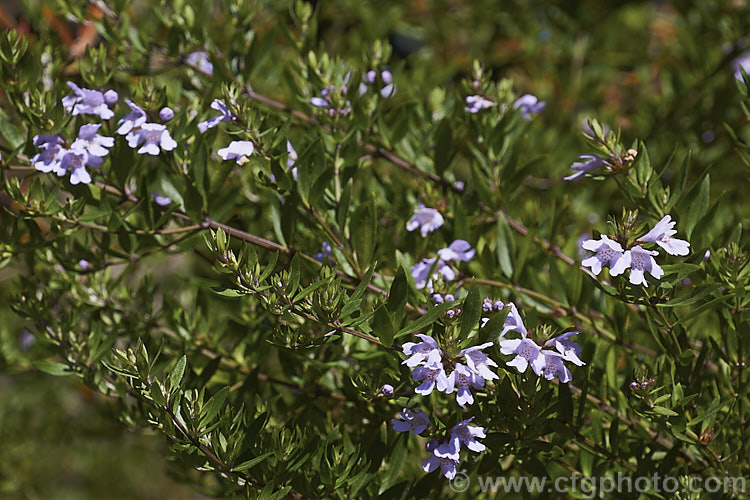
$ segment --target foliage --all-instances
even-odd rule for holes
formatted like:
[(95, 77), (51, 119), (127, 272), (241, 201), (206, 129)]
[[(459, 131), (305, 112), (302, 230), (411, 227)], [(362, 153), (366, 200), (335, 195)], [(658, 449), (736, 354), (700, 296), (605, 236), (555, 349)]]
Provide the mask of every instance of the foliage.
[[(750, 78), (739, 67), (750, 17), (740, 2), (701, 2), (694, 5), (639, 3), (461, 2), (285, 2), (113, 1), (108, 4), (63, 0), (53, 7), (32, 1), (23, 6), (31, 28), (5, 30), (0, 41), (0, 169), (0, 264), (2, 284), (0, 369), (75, 377), (116, 404), (115, 418), (136, 429), (162, 433), (181, 480), (207, 495), (269, 498), (421, 498), (454, 493), (442, 476), (420, 470), (434, 453), (429, 441), (447, 442), (455, 425), (470, 418), (486, 431), (481, 454), (462, 450), (459, 467), (472, 477), (646, 475), (748, 477), (749, 336), (747, 203)], [(464, 362), (474, 378), (471, 401), (419, 384), (428, 369), (459, 373)], [(611, 236), (629, 272), (594, 268), (584, 240), (601, 241)], [(425, 411), (430, 425), (415, 436), (394, 429), (402, 408)], [(417, 334), (437, 340), (438, 365), (421, 358), (406, 366)], [(516, 349), (523, 338), (535, 342), (537, 359), (561, 364), (520, 370)], [(493, 376), (479, 377), (464, 350), (484, 343)], [(652, 256), (642, 282), (636, 277), (643, 250)], [(673, 232), (651, 230), (668, 215), (677, 224)], [(10, 328), (32, 334), (16, 345)], [(687, 255), (674, 246), (680, 238), (690, 243)], [(581, 175), (564, 181), (572, 162)], [(472, 483), (466, 497), (479, 496), (479, 484)], [(79, 27), (76, 38), (64, 19)]]

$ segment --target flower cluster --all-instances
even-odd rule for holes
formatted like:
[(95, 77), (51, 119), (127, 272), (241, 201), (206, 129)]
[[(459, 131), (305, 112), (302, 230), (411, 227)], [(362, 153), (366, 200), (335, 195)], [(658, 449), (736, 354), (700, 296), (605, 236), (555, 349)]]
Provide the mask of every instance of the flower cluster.
[[(468, 424), (475, 418), (471, 417), (451, 427), (444, 441), (430, 440), (425, 447), (431, 454), (423, 465), (423, 470), (430, 473), (439, 467), (446, 478), (452, 480), (455, 476), (459, 463), (461, 446), (464, 446), (473, 452), (480, 453), (486, 449), (485, 445), (476, 439), (486, 437), (485, 428)], [(404, 408), (400, 414), (400, 419), (392, 419), (393, 429), (399, 432), (409, 432), (413, 434), (422, 434), (430, 425), (429, 417), (422, 410)]]
[[(395, 94), (396, 89), (395, 84), (392, 83), (392, 73), (387, 69), (383, 69), (379, 75), (383, 85), (380, 89), (379, 93), (384, 98), (388, 98)], [(369, 86), (373, 86), (377, 83), (378, 77), (378, 72), (374, 69), (367, 72), (364, 77), (364, 82), (360, 83), (358, 90), (360, 96), (365, 94), (369, 90)]]
[[(490, 367), (497, 367), (496, 363), (481, 351), (493, 345), (491, 342), (469, 348), (463, 349), (455, 359), (449, 359), (433, 338), (423, 334), (417, 334), (423, 341), (418, 343), (408, 342), (402, 346), (403, 353), (410, 357), (402, 363), (413, 369), (412, 375), (414, 380), (421, 383), (415, 390), (418, 394), (428, 395), (436, 388), (440, 391), (450, 395), (457, 388), (457, 402), (462, 407), (475, 402), (470, 388), (479, 389), (487, 382), (498, 378), (497, 374), (489, 370)], [(455, 367), (449, 375), (446, 371), (446, 365)], [(458, 362), (463, 358), (464, 363)]]
[(654, 258), (660, 253), (656, 250), (647, 250), (642, 247), (642, 243), (654, 243), (671, 255), (685, 256), (689, 253), (689, 242), (672, 237), (678, 232), (674, 229), (675, 224), (670, 215), (666, 215), (646, 234), (636, 239), (633, 245), (625, 250), (620, 242), (603, 235), (597, 240), (590, 239), (582, 243), (582, 247), (594, 254), (582, 261), (582, 266), (590, 268), (592, 273), (598, 275), (604, 267), (609, 267), (611, 276), (616, 276), (622, 274), (629, 268), (631, 269), (629, 279), (633, 285), (649, 286), (645, 276), (646, 271), (656, 279), (660, 279), (665, 274)]
[(319, 96), (311, 98), (311, 104), (316, 107), (326, 109), (329, 116), (345, 116), (351, 114), (351, 102), (346, 99), (343, 106), (337, 106), (336, 102), (344, 99), (348, 91), (347, 85), (342, 85), (338, 87), (330, 85), (322, 89)]
[[(499, 342), (501, 353), (516, 356), (506, 365), (515, 367), (520, 373), (524, 373), (529, 365), (537, 376), (543, 376), (549, 380), (557, 378), (563, 383), (568, 383), (572, 378), (572, 374), (562, 361), (568, 361), (578, 366), (582, 366), (586, 364), (580, 359), (581, 349), (579, 345), (569, 339), (580, 332), (574, 331), (565, 333), (559, 336), (548, 339), (535, 339), (527, 330), (515, 305), (510, 303), (510, 311), (505, 321), (504, 328), (499, 337)], [(512, 331), (520, 334), (520, 338), (506, 339), (505, 335)]]

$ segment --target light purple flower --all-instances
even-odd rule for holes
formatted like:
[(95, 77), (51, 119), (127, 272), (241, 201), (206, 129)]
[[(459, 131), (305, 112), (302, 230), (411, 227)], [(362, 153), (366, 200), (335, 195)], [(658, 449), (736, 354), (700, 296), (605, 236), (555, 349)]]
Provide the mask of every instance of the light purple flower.
[(475, 439), (487, 437), (486, 436), (484, 427), (469, 425), (469, 422), (474, 421), (474, 416), (453, 426), (450, 431), (450, 437), (448, 443), (448, 451), (457, 459), (462, 444), (472, 451), (479, 453), (485, 450), (486, 446)]
[(63, 176), (68, 171), (70, 171), (70, 184), (75, 185), (80, 183), (89, 184), (92, 179), (85, 167), (89, 166), (93, 168), (98, 168), (102, 161), (100, 157), (91, 155), (83, 148), (69, 149), (64, 153), (60, 161), (60, 167), (58, 172), (56, 172), (59, 176)]
[(540, 375), (545, 366), (545, 362), (544, 355), (541, 351), (541, 347), (527, 337), (519, 339), (503, 339), (499, 342), (502, 353), (507, 355), (514, 354), (517, 356), (506, 365), (515, 367), (520, 373), (524, 373), (530, 364), (533, 371), (538, 375)]
[(199, 123), (198, 126), (200, 133), (205, 133), (208, 129), (216, 127), (219, 123), (231, 121), (235, 120), (236, 118), (231, 112), (225, 103), (218, 99), (214, 99), (210, 106), (213, 109), (220, 112), (221, 114), (213, 117), (208, 120)]
[(554, 351), (547, 350), (543, 350), (542, 355), (544, 362), (541, 373), (538, 375), (543, 375), (545, 379), (550, 380), (556, 377), (563, 383), (569, 382), (572, 378), (572, 376), (569, 370), (564, 364), (562, 355)]
[(569, 181), (575, 180), (581, 177), (586, 173), (601, 167), (607, 165), (607, 161), (603, 158), (593, 155), (580, 155), (577, 161), (572, 164), (570, 168), (575, 171), (575, 173), (565, 177), (564, 180)]
[(411, 432), (411, 434), (421, 434), (430, 424), (429, 417), (422, 411), (418, 409), (412, 409), (404, 408), (398, 417), (402, 420), (394, 419), (391, 420), (394, 429), (398, 432)]
[(120, 135), (127, 135), (133, 128), (137, 128), (146, 123), (147, 117), (146, 113), (138, 106), (130, 100), (126, 99), (126, 104), (131, 108), (131, 112), (120, 119), (117, 123), (121, 126), (117, 129), (116, 133)]
[(648, 288), (648, 284), (645, 278), (645, 271), (649, 272), (654, 278), (659, 279), (663, 276), (664, 272), (652, 257), (658, 255), (658, 251), (652, 251), (646, 250), (639, 246), (634, 246), (624, 254), (623, 258), (626, 268), (628, 265), (631, 269), (629, 279), (631, 284), (637, 285), (641, 284)]
[(67, 150), (62, 147), (64, 141), (60, 135), (55, 134), (49, 135), (36, 135), (33, 139), (33, 144), (39, 148), (41, 151), (30, 159), (30, 163), (38, 170), (46, 173), (53, 172), (61, 176), (64, 175), (64, 171), (60, 167), (60, 161)]
[(675, 225), (675, 221), (671, 221), (671, 215), (666, 215), (643, 237), (637, 238), (641, 241), (656, 243), (671, 255), (683, 256), (688, 255), (690, 243), (684, 240), (671, 237), (678, 232), (673, 229)]
[(229, 146), (218, 150), (218, 155), (224, 160), (235, 159), (237, 164), (241, 165), (247, 162), (249, 156), (254, 152), (254, 144), (250, 141), (232, 141)]
[(312, 99), (311, 97), (311, 104), (316, 107), (328, 108), (329, 106), (329, 101), (324, 98), (317, 97), (313, 97)]
[(586, 364), (580, 359), (581, 349), (578, 343), (568, 339), (573, 336), (577, 335), (581, 332), (575, 331), (570, 331), (546, 341), (543, 346), (545, 348), (550, 348), (554, 347), (561, 354), (563, 359), (571, 362), (578, 366), (582, 366)]
[(119, 98), (119, 96), (117, 92), (113, 90), (110, 89), (104, 93), (104, 101), (107, 105), (112, 106), (116, 104)]
[(489, 367), (495, 367), (499, 366), (495, 362), (482, 352), (482, 350), (493, 345), (492, 341), (481, 345), (463, 349), (459, 354), (464, 356), (469, 369), (477, 373), (488, 382), (499, 378), (497, 374), (489, 370)]
[(521, 334), (525, 338), (528, 334), (527, 329), (526, 329), (517, 307), (513, 303), (509, 303), (510, 310), (504, 322), (504, 327), (498, 338), (501, 339), (510, 331), (514, 331)]
[(89, 270), (91, 267), (90, 263), (86, 260), (84, 259), (80, 259), (78, 263), (79, 266), (81, 270)]
[(160, 155), (160, 147), (165, 151), (171, 151), (177, 147), (177, 143), (173, 139), (164, 125), (152, 123), (144, 123), (139, 129), (131, 131), (126, 137), (128, 144), (131, 148), (135, 148), (143, 144), (137, 151), (138, 154)]
[(331, 245), (326, 241), (323, 241), (321, 245), (322, 251), (311, 256), (317, 261), (322, 263), (328, 257), (333, 263), (333, 258), (332, 249)]
[(287, 170), (291, 167), (292, 176), (295, 182), (297, 181), (297, 167), (293, 167), (298, 159), (298, 155), (297, 152), (292, 145), (290, 141), (287, 140), (287, 151), (288, 155), (287, 160)]
[(158, 205), (163, 207), (166, 206), (170, 205), (172, 203), (172, 199), (170, 197), (166, 196), (159, 195), (158, 193), (154, 192), (152, 194), (154, 202)]
[(390, 397), (393, 396), (394, 390), (393, 386), (389, 384), (385, 384), (381, 389), (381, 394), (386, 397)]
[(539, 101), (537, 97), (531, 94), (525, 94), (515, 101), (513, 105), (513, 109), (520, 109), (522, 115), (525, 120), (530, 121), (532, 114), (537, 114), (545, 108), (546, 103), (542, 101)]
[(594, 275), (598, 275), (604, 266), (610, 266), (610, 275), (615, 276), (623, 273), (628, 266), (628, 261), (624, 260), (627, 252), (623, 253), (622, 246), (617, 242), (609, 238), (605, 235), (601, 235), (600, 241), (591, 239), (583, 242), (581, 246), (585, 249), (595, 253), (596, 254), (582, 261), (582, 267), (590, 267)]
[(494, 106), (497, 104), (492, 101), (480, 95), (466, 96), (466, 104), (465, 111), (476, 114), (483, 109), (489, 108)]
[(209, 75), (213, 75), (213, 65), (209, 60), (207, 52), (205, 50), (201, 50), (190, 53), (186, 58), (184, 62), (190, 66), (205, 74)]
[(443, 276), (444, 280), (451, 281), (455, 279), (456, 275), (454, 271), (446, 263), (439, 259), (431, 276), (430, 271), (436, 260), (435, 258), (425, 258), (418, 263), (411, 267), (411, 273), (414, 278), (417, 289), (421, 289), (426, 287), (431, 288), (433, 279), (438, 277), (438, 273)]
[(433, 454), (423, 463), (423, 470), (428, 473), (433, 471), (440, 467), (442, 473), (447, 479), (452, 480), (456, 475), (456, 467), (459, 463), (457, 458), (450, 458), (454, 456), (450, 451), (448, 443), (442, 443), (433, 450)]
[(452, 385), (450, 385), (449, 378), (446, 376), (444, 368), (441, 362), (418, 366), (413, 370), (412, 375), (414, 381), (423, 381), (415, 390), (416, 393), (426, 396), (430, 394), (436, 386), (439, 391), (448, 393), (452, 392)]
[(446, 261), (453, 261), (457, 260), (467, 262), (471, 260), (475, 255), (475, 251), (467, 241), (463, 240), (456, 240), (449, 245), (449, 247), (438, 250), (438, 254), (441, 260)]
[(426, 237), (428, 233), (430, 233), (436, 230), (442, 226), (444, 222), (443, 216), (436, 209), (430, 208), (420, 204), (413, 215), (406, 224), (406, 229), (411, 232), (419, 227), (422, 237)]
[(170, 120), (174, 117), (174, 112), (171, 108), (167, 107), (163, 107), (159, 112), (159, 117), (162, 122), (166, 122)]
[[(74, 116), (81, 114), (91, 114), (96, 115), (105, 120), (112, 118), (115, 114), (109, 107), (103, 93), (99, 91), (78, 87), (74, 82), (67, 82), (68, 86), (73, 90), (74, 96), (67, 96), (62, 99), (63, 107)], [(108, 100), (111, 100), (112, 94), (109, 94)], [(115, 101), (117, 100), (115, 92)]]
[(101, 157), (107, 156), (109, 152), (108, 148), (114, 147), (114, 138), (105, 136), (98, 135), (97, 132), (102, 124), (87, 124), (81, 126), (76, 140), (72, 143), (72, 149), (84, 148), (90, 155)]
[(449, 393), (453, 392), (454, 384), (457, 389), (457, 394), (456, 401), (462, 408), (469, 404), (473, 404), (474, 400), (470, 388), (480, 389), (484, 386), (485, 380), (477, 373), (461, 363), (457, 363), (454, 370), (447, 379), (446, 387), (443, 392)]
[(420, 364), (428, 364), (433, 365), (441, 362), (442, 355), (440, 349), (436, 341), (430, 336), (423, 334), (417, 334), (416, 336), (421, 338), (422, 342), (417, 343), (411, 342), (404, 343), (402, 346), (403, 353), (410, 357), (401, 363), (412, 368)]

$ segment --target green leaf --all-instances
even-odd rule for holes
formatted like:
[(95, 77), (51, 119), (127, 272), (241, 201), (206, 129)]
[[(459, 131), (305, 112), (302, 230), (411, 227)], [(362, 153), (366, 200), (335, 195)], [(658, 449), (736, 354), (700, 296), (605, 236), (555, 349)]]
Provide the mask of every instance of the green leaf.
[(390, 316), (387, 311), (385, 306), (382, 306), (375, 310), (372, 322), (372, 327), (373, 331), (380, 340), (383, 345), (387, 347), (391, 346), (393, 342), (394, 328)]
[(63, 363), (48, 361), (34, 361), (32, 364), (38, 369), (48, 374), (56, 376), (61, 376), (70, 375), (74, 373), (69, 366)]
[(185, 372), (187, 360), (186, 355), (183, 355), (178, 361), (170, 374), (170, 386), (173, 391), (178, 388), (179, 388), (183, 378)]
[(511, 278), (513, 275), (513, 265), (511, 257), (513, 250), (513, 234), (507, 222), (504, 217), (500, 216), (499, 215), (497, 225), (496, 252), (499, 265), (502, 272), (506, 277)]
[(463, 303), (459, 322), (460, 330), (460, 339), (467, 339), (471, 331), (478, 323), (481, 317), (482, 309), (482, 298), (479, 291), (479, 286), (472, 282), (469, 292)]
[(655, 413), (666, 416), (676, 416), (679, 414), (672, 410), (665, 407), (656, 405), (652, 409)]
[(362, 266), (370, 262), (375, 246), (377, 234), (377, 217), (374, 203), (370, 201), (362, 204), (355, 211), (350, 224), (350, 231), (352, 235), (353, 245), (357, 254), (357, 262)]
[(447, 311), (456, 305), (456, 302), (446, 302), (431, 309), (425, 314), (399, 331), (396, 337), (404, 336), (425, 328), (430, 325)]
[(453, 122), (450, 117), (446, 117), (439, 123), (435, 137), (435, 141), (434, 160), (435, 170), (438, 175), (442, 175), (450, 163), (453, 156), (453, 139), (452, 134), (453, 126)]
[(709, 205), (710, 191), (710, 175), (706, 175), (705, 179), (701, 183), (697, 195), (690, 205), (687, 217), (685, 223), (685, 233), (688, 239), (690, 239), (693, 230), (699, 220), (706, 214)]
[(260, 463), (270, 456), (271, 456), (275, 453), (273, 451), (269, 451), (259, 456), (247, 461), (243, 462), (237, 466), (231, 469), (235, 472), (244, 472), (250, 469), (256, 465)]
[(405, 307), (407, 302), (408, 288), (408, 284), (404, 268), (400, 266), (398, 271), (391, 285), (386, 305), (391, 317), (393, 325), (399, 326), (405, 314)]
[(246, 293), (230, 288), (214, 287), (209, 288), (215, 293), (222, 296), (229, 297), (237, 297), (244, 296)]
[(201, 428), (205, 427), (208, 423), (212, 421), (222, 408), (229, 394), (229, 387), (225, 386), (211, 397), (202, 411), (200, 417), (200, 422), (198, 427)]

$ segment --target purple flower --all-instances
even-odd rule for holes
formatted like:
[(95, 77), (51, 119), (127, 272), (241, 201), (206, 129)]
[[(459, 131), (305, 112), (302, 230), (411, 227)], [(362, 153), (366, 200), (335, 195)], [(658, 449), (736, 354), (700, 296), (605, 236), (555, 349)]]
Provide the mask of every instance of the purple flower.
[(389, 384), (385, 384), (381, 389), (380, 393), (385, 397), (389, 397), (393, 396), (394, 390), (393, 386)]
[(503, 339), (499, 342), (502, 353), (507, 355), (514, 354), (517, 356), (506, 365), (515, 367), (520, 373), (524, 373), (530, 364), (535, 374), (540, 375), (545, 366), (545, 358), (541, 351), (541, 347), (527, 337), (519, 339)]
[(448, 246), (450, 247), (439, 250), (438, 254), (441, 260), (446, 261), (453, 261), (457, 260), (467, 262), (471, 260), (475, 255), (475, 251), (467, 241), (463, 240), (456, 240)]
[(468, 425), (469, 422), (473, 421), (474, 416), (453, 426), (450, 431), (450, 437), (448, 443), (448, 449), (457, 460), (461, 445), (464, 445), (472, 451), (479, 453), (485, 450), (486, 446), (475, 439), (486, 437), (485, 430), (483, 427)]
[(545, 108), (546, 103), (537, 99), (534, 95), (529, 94), (525, 94), (515, 101), (513, 105), (513, 109), (520, 109), (522, 115), (525, 120), (530, 121), (532, 114), (537, 114)]
[[(96, 115), (105, 120), (112, 118), (115, 114), (109, 107), (107, 101), (112, 101), (112, 93), (108, 92), (107, 100), (105, 102), (105, 96), (102, 92), (78, 87), (74, 82), (67, 82), (68, 86), (73, 90), (74, 96), (67, 96), (62, 99), (63, 107), (74, 116), (81, 114), (91, 114)], [(116, 102), (118, 94), (114, 93), (114, 101)]]
[(434, 471), (439, 467), (446, 478), (452, 480), (456, 474), (456, 467), (458, 464), (458, 458), (450, 458), (454, 456), (450, 450), (448, 443), (443, 443), (433, 449), (433, 454), (423, 463), (423, 470), (428, 473)]
[(176, 148), (177, 144), (173, 139), (164, 125), (151, 123), (145, 123), (139, 129), (131, 131), (126, 137), (128, 144), (131, 148), (135, 148), (142, 143), (144, 145), (136, 152), (140, 154), (160, 155), (160, 147), (165, 151), (170, 151)]
[(152, 192), (153, 199), (156, 204), (163, 207), (169, 205), (173, 202), (172, 201), (170, 197), (160, 195), (156, 192)]
[(569, 370), (564, 364), (562, 355), (554, 351), (544, 350), (542, 354), (544, 364), (541, 369), (541, 373), (537, 375), (543, 375), (548, 381), (556, 377), (563, 383), (569, 382), (572, 378), (572, 376)]
[(420, 227), (421, 236), (425, 238), (427, 234), (436, 230), (442, 226), (444, 222), (443, 216), (435, 209), (426, 207), (420, 204), (413, 215), (406, 224), (406, 229), (411, 232)]
[(107, 105), (112, 106), (116, 104), (119, 98), (119, 96), (117, 92), (113, 90), (110, 89), (104, 93), (104, 101)]
[(64, 175), (64, 171), (60, 167), (60, 161), (67, 150), (60, 145), (64, 142), (61, 136), (56, 134), (50, 135), (34, 135), (33, 144), (39, 148), (41, 151), (30, 159), (30, 163), (38, 170), (46, 173), (53, 172), (60, 176)]
[(329, 103), (326, 99), (318, 97), (314, 97), (312, 98), (311, 99), (311, 104), (316, 107), (328, 108), (329, 107)]
[(81, 270), (89, 270), (91, 267), (90, 263), (86, 260), (84, 259), (80, 259), (78, 263), (79, 266)]
[(580, 358), (581, 350), (580, 346), (576, 342), (569, 340), (569, 338), (580, 333), (577, 331), (572, 331), (553, 338), (546, 341), (543, 346), (545, 348), (549, 348), (554, 347), (560, 354), (564, 360), (569, 361), (578, 366), (582, 366), (586, 364)]
[(510, 302), (510, 310), (504, 322), (504, 327), (498, 339), (502, 339), (508, 331), (514, 331), (521, 334), (525, 338), (528, 334), (519, 312), (514, 304)]
[(327, 241), (323, 241), (321, 245), (322, 251), (311, 256), (317, 261), (322, 263), (327, 257), (333, 262), (332, 248)]
[(221, 114), (213, 117), (206, 121), (198, 123), (199, 132), (204, 133), (209, 129), (216, 127), (219, 123), (231, 121), (236, 119), (224, 102), (218, 99), (214, 99), (210, 106), (213, 109), (220, 112)]
[(656, 243), (671, 255), (676, 255), (681, 256), (688, 255), (690, 243), (684, 240), (671, 237), (678, 232), (673, 229), (675, 225), (675, 221), (671, 221), (671, 215), (666, 215), (643, 237), (637, 238), (641, 241)]
[(583, 248), (596, 254), (582, 261), (582, 266), (586, 267), (590, 267), (592, 272), (596, 275), (600, 273), (603, 266), (610, 266), (610, 275), (615, 276), (623, 273), (630, 263), (624, 259), (627, 252), (623, 253), (622, 246), (617, 242), (608, 238), (606, 235), (602, 235), (600, 240), (595, 240), (591, 239), (582, 243)]
[(209, 61), (207, 52), (205, 50), (201, 50), (190, 53), (186, 58), (184, 62), (190, 66), (205, 74), (209, 75), (213, 75), (213, 64)]
[(218, 151), (219, 156), (224, 160), (236, 159), (237, 165), (242, 165), (248, 161), (248, 156), (252, 155), (254, 148), (254, 144), (250, 141), (232, 141), (228, 147), (220, 149)]
[(441, 260), (438, 260), (434, 271), (430, 277), (430, 271), (435, 263), (436, 259), (434, 258), (425, 258), (418, 263), (411, 267), (411, 272), (417, 288), (420, 289), (427, 287), (432, 288), (432, 279), (438, 277), (438, 272), (447, 281), (452, 281), (456, 276), (455, 272), (447, 264)]
[(167, 107), (163, 107), (159, 112), (159, 117), (162, 122), (166, 122), (170, 120), (174, 117), (174, 112), (171, 108)]
[(433, 365), (441, 362), (442, 355), (440, 349), (436, 341), (430, 336), (423, 334), (415, 335), (423, 340), (419, 343), (409, 342), (403, 344), (402, 349), (404, 354), (411, 357), (401, 363), (413, 368), (420, 364), (428, 364)]
[(664, 274), (663, 270), (652, 257), (658, 255), (658, 251), (652, 251), (646, 250), (639, 246), (634, 246), (624, 254), (623, 258), (626, 268), (628, 265), (631, 269), (629, 279), (632, 284), (637, 285), (641, 284), (648, 288), (648, 284), (645, 278), (645, 272), (648, 271), (655, 279), (660, 279)]
[(437, 363), (418, 366), (413, 370), (412, 375), (414, 381), (423, 381), (415, 390), (416, 393), (426, 396), (430, 394), (436, 386), (439, 391), (448, 393), (452, 392), (453, 387), (445, 373), (442, 363), (438, 361)]
[(60, 161), (59, 171), (55, 173), (62, 177), (67, 171), (71, 171), (70, 180), (71, 185), (76, 185), (80, 183), (89, 184), (92, 180), (88, 172), (85, 167), (89, 166), (93, 168), (98, 168), (102, 161), (100, 157), (91, 155), (83, 148), (69, 149), (64, 153)]
[(477, 373), (461, 363), (457, 363), (455, 369), (447, 379), (447, 386), (444, 392), (449, 393), (453, 392), (454, 383), (457, 388), (457, 393), (456, 402), (463, 408), (467, 404), (473, 404), (474, 400), (470, 387), (477, 389), (484, 387), (485, 380)]
[(91, 155), (96, 156), (101, 158), (109, 154), (108, 148), (114, 147), (114, 137), (101, 136), (96, 133), (102, 124), (87, 124), (80, 127), (77, 139), (72, 143), (72, 149), (85, 149)]
[(482, 350), (493, 345), (492, 341), (481, 345), (463, 349), (460, 353), (460, 355), (464, 356), (469, 369), (477, 373), (488, 382), (499, 378), (497, 374), (489, 370), (489, 367), (495, 367), (499, 366), (495, 362), (482, 352)]
[(391, 420), (394, 429), (398, 432), (411, 432), (411, 434), (421, 434), (430, 424), (429, 417), (422, 411), (418, 409), (413, 409), (404, 408), (398, 417), (402, 420), (394, 419)]
[(572, 164), (570, 168), (576, 172), (568, 176), (564, 177), (564, 180), (569, 181), (575, 180), (581, 177), (586, 173), (601, 167), (607, 164), (607, 161), (603, 158), (593, 155), (580, 155), (577, 161)]
[(492, 101), (482, 96), (478, 95), (473, 95), (471, 96), (467, 96), (465, 101), (467, 105), (464, 110), (475, 114), (484, 109), (497, 105)]
[(131, 112), (123, 117), (117, 122), (121, 126), (117, 129), (116, 133), (120, 135), (127, 135), (133, 128), (137, 128), (146, 123), (147, 117), (146, 113), (141, 108), (131, 101), (126, 99), (126, 104), (131, 108)]

